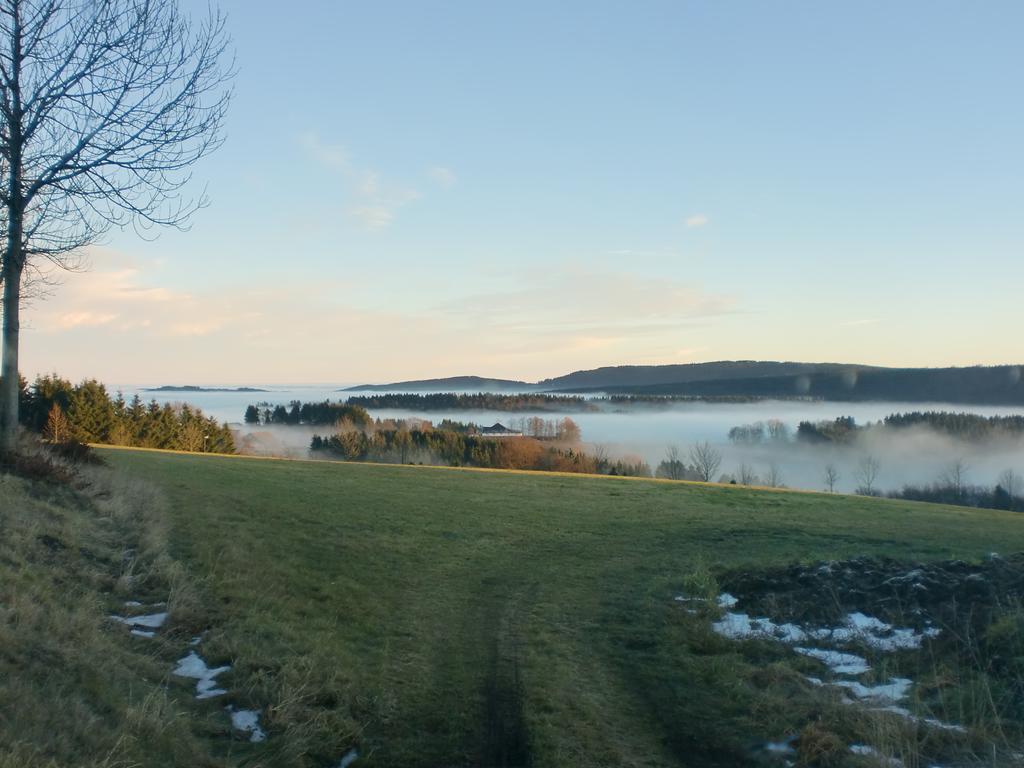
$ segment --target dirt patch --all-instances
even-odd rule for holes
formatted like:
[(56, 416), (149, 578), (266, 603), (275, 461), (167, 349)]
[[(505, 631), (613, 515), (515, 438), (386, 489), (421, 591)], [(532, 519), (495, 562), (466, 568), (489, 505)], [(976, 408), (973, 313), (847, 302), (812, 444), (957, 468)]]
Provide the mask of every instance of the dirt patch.
[(745, 610), (751, 613), (807, 624), (835, 625), (854, 612), (861, 612), (890, 623), (922, 631), (932, 626), (948, 630), (957, 636), (975, 636), (999, 615), (1024, 601), (1024, 553), (1004, 557), (993, 555), (981, 563), (971, 564), (957, 560), (929, 563), (908, 563), (887, 559), (865, 558), (724, 574), (720, 580), (726, 590), (737, 597)]

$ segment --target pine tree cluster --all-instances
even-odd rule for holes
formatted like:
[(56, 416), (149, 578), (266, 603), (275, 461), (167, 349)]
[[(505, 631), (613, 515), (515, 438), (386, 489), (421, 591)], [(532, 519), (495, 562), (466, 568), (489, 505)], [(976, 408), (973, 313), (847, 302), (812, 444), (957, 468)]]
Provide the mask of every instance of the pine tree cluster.
[(45, 439), (55, 442), (74, 440), (84, 443), (95, 443), (201, 452), (235, 453), (234, 439), (229, 428), (186, 404), (158, 404), (154, 399), (146, 405), (137, 394), (128, 403), (119, 392), (112, 398), (104, 385), (93, 379), (87, 379), (74, 386), (70, 381), (53, 374), (39, 377), (30, 385), (22, 385), (21, 423), (28, 429), (42, 434)]

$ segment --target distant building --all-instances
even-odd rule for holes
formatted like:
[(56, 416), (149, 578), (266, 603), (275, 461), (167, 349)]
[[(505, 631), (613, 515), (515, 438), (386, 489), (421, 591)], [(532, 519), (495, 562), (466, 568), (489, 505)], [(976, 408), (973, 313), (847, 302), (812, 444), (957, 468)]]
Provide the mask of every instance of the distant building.
[(522, 432), (510, 429), (500, 423), (496, 423), (489, 427), (485, 427), (481, 428), (479, 433), (481, 437), (515, 437), (522, 436)]

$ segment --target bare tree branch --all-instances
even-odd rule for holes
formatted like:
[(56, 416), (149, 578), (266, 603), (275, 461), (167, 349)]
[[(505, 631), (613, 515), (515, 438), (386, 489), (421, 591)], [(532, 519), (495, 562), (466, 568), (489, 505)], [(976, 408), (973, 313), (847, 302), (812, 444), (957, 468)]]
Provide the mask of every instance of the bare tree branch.
[(233, 74), (223, 16), (213, 10), (197, 24), (181, 14), (176, 0), (0, 0), (0, 231), (4, 243), (0, 273), (3, 290), (4, 341), (0, 391), (0, 450), (13, 445), (17, 419), (17, 370), (20, 299), (45, 284), (43, 264), (75, 269), (76, 253), (112, 227), (186, 226), (192, 213), (206, 203), (205, 196), (184, 197), (192, 165), (222, 143), (222, 124), (231, 97), (230, 80)]

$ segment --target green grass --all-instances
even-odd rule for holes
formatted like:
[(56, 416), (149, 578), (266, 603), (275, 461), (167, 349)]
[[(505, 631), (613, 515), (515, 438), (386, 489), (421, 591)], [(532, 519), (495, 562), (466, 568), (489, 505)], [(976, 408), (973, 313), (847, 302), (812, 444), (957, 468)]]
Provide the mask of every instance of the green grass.
[(169, 504), (171, 551), (199, 581), (213, 625), (204, 647), (213, 661), (233, 661), (232, 701), (261, 707), (272, 737), (264, 746), (233, 745), (228, 764), (327, 766), (356, 743), (366, 766), (542, 765), (722, 766), (747, 764), (751, 742), (802, 728), (814, 713), (791, 699), (801, 680), (786, 664), (771, 665), (773, 650), (753, 666), (738, 645), (719, 639), (671, 600), (687, 584), (713, 584), (712, 574), (726, 569), (872, 554), (911, 559), (977, 558), (991, 551), (1024, 550), (1024, 515), (851, 497), (632, 480), (353, 464), (254, 460), (105, 449), (108, 462), (162, 488)]

